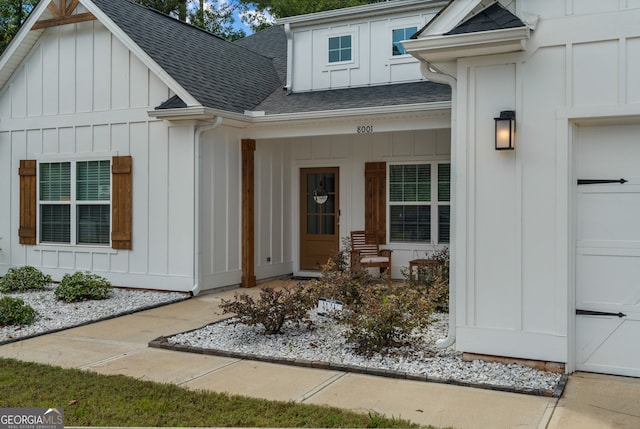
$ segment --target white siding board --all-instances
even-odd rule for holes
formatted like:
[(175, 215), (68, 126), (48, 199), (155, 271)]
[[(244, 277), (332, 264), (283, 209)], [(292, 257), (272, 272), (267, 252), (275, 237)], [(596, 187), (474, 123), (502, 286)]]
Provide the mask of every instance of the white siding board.
[(640, 79), (637, 78), (640, 76), (640, 37), (638, 38), (628, 39), (626, 42), (626, 89), (627, 103), (640, 103)]
[(168, 190), (169, 200), (168, 224), (169, 228), (169, 274), (189, 275), (193, 273), (194, 225), (194, 196), (193, 191), (194, 187), (193, 164), (194, 157), (193, 148), (193, 135), (191, 130), (186, 127), (169, 128), (169, 166), (168, 170), (169, 186)]
[(25, 149), (31, 154), (30, 156), (32, 159), (35, 154), (43, 153), (43, 134), (41, 130), (28, 130), (26, 137), (26, 144)]
[(27, 107), (26, 103), (27, 97), (27, 93), (26, 66), (24, 66), (19, 69), (11, 87), (11, 95), (12, 105), (11, 107), (12, 117), (16, 117), (20, 118), (26, 116)]
[(76, 110), (76, 25), (67, 25), (58, 27), (59, 61), (59, 113), (63, 114), (74, 113)]
[(37, 46), (29, 57), (26, 64), (27, 70), (27, 80), (28, 84), (27, 93), (27, 115), (31, 117), (41, 115), (43, 107), (43, 75), (42, 50), (40, 46)]
[(59, 144), (58, 129), (46, 129), (42, 131), (42, 139), (43, 143), (42, 148), (42, 154), (59, 154)]
[[(149, 273), (159, 275), (167, 274), (168, 260), (168, 173), (169, 163), (168, 132), (164, 124), (154, 121), (150, 126), (150, 138), (149, 167), (148, 173), (149, 181), (148, 197), (150, 213), (148, 224), (149, 237), (148, 246), (148, 255)], [(134, 166), (134, 181), (136, 175)]]
[(91, 255), (89, 253), (85, 253), (75, 252), (74, 255), (75, 260), (74, 265), (74, 269), (82, 271), (92, 271)]
[(94, 45), (93, 49), (95, 54), (93, 56), (94, 65), (93, 70), (93, 78), (94, 82), (93, 89), (93, 109), (96, 111), (105, 111), (110, 109), (111, 105), (111, 42), (112, 38), (111, 34), (102, 24), (96, 23), (94, 26)]
[(93, 146), (93, 151), (98, 152), (107, 152), (111, 150), (111, 140), (110, 125), (96, 125), (91, 128), (93, 128), (93, 140), (92, 138)]
[(129, 124), (125, 123), (126, 124), (115, 124), (111, 125), (111, 133), (110, 137), (111, 139), (110, 150), (120, 155), (127, 154), (129, 153)]
[(619, 63), (618, 41), (596, 42), (573, 45), (573, 106), (590, 105), (617, 104), (618, 100), (618, 86), (619, 82), (618, 67)]
[(557, 164), (556, 155), (555, 129), (538, 125), (554, 122), (556, 113), (553, 109), (547, 109), (548, 105), (558, 106), (565, 104), (566, 84), (565, 55), (567, 49), (563, 46), (540, 49), (529, 59), (523, 72), (523, 79), (529, 83), (523, 87), (523, 111), (527, 113), (527, 121), (522, 121), (518, 131), (519, 143), (517, 148), (518, 156), (524, 160), (522, 168), (522, 195), (526, 196), (522, 203), (522, 278), (523, 284), (522, 307), (523, 330), (535, 332), (557, 333), (560, 328), (557, 316), (558, 309), (556, 303), (550, 304), (549, 298), (554, 296), (556, 290), (563, 286), (556, 283), (556, 276), (558, 255), (556, 253), (556, 238), (558, 231), (556, 224), (557, 203), (556, 182), (561, 179), (556, 175)]
[(392, 151), (391, 144), (391, 133), (382, 133), (380, 134), (372, 134), (372, 142), (371, 153), (372, 159), (383, 159), (387, 157), (391, 156)]
[(13, 238), (15, 234), (11, 234), (12, 226), (12, 194), (11, 192), (14, 180), (15, 174), (12, 167), (12, 158), (10, 133), (6, 132), (0, 132), (0, 201), (4, 202), (0, 207), (0, 219), (4, 219), (0, 224), (0, 263), (0, 272), (4, 272), (4, 266), (7, 266), (10, 262), (11, 251)]
[(43, 76), (43, 115), (56, 115), (59, 111), (59, 56), (57, 32), (57, 28), (45, 30), (42, 42), (42, 66), (44, 71)]
[(130, 105), (132, 108), (149, 106), (149, 70), (138, 58), (132, 55), (130, 63), (130, 92), (131, 90), (130, 99)]
[(76, 112), (88, 112), (93, 110), (93, 103), (94, 71), (93, 72), (94, 57), (97, 55), (104, 55), (103, 51), (98, 53), (94, 52), (94, 23), (91, 21), (77, 24), (77, 34), (75, 60), (76, 58), (76, 72), (75, 76), (77, 100), (76, 101)]
[(92, 152), (92, 128), (89, 126), (80, 126), (75, 128), (75, 133), (76, 151), (79, 153), (87, 153)]
[(475, 224), (479, 226), (475, 231), (475, 285), (476, 324), (483, 327), (517, 329), (519, 324), (520, 304), (517, 291), (520, 286), (518, 275), (514, 270), (516, 263), (516, 230), (515, 217), (517, 213), (514, 206), (516, 199), (515, 178), (515, 160), (513, 152), (496, 153), (493, 140), (494, 129), (492, 120), (485, 120), (481, 112), (496, 112), (512, 109), (515, 104), (515, 65), (501, 65), (475, 68), (474, 87), (478, 117), (473, 132), (475, 136), (475, 178)]
[(112, 37), (112, 43), (111, 50), (112, 54), (111, 59), (111, 109), (124, 109), (129, 107), (130, 75), (130, 55), (129, 50), (118, 40)]
[(59, 153), (67, 154), (71, 157), (75, 151), (76, 153), (75, 137), (75, 133), (73, 128), (58, 128), (59, 147)]
[(132, 166), (134, 174), (132, 193), (134, 203), (132, 223), (134, 227), (132, 233), (132, 239), (133, 247), (131, 252), (129, 252), (129, 272), (140, 274), (144, 274), (148, 272), (148, 251), (149, 233), (147, 221), (152, 215), (149, 208), (148, 193), (150, 185), (148, 172), (149, 170), (149, 125), (146, 123), (133, 123), (130, 127)]
[(154, 73), (149, 73), (149, 100), (148, 105), (152, 107), (160, 106), (159, 105), (170, 97), (168, 88)]

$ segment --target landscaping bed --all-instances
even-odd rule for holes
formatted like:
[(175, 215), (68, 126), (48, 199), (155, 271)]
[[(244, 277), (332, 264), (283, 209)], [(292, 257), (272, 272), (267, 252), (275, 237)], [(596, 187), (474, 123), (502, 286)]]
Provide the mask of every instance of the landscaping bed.
[(432, 322), (427, 330), (421, 333), (422, 340), (410, 347), (402, 347), (369, 356), (357, 353), (352, 345), (345, 341), (344, 328), (330, 317), (311, 315), (316, 329), (309, 330), (304, 327), (288, 326), (283, 335), (263, 335), (259, 327), (239, 324), (234, 326), (230, 319), (210, 324), (199, 329), (156, 339), (149, 346), (179, 351), (219, 355), (293, 365), (424, 381), (446, 383), (545, 396), (560, 396), (566, 382), (566, 375), (541, 371), (515, 364), (490, 363), (482, 361), (464, 362), (460, 354), (452, 347), (442, 350), (435, 346), (436, 340), (446, 337), (448, 322), (448, 314), (434, 312)]

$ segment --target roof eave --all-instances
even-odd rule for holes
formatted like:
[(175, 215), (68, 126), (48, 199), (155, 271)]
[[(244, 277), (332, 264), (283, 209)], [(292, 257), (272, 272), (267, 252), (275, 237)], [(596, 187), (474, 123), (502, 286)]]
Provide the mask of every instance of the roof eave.
[(326, 119), (350, 117), (374, 115), (387, 114), (397, 114), (421, 111), (451, 110), (451, 101), (445, 101), (443, 102), (421, 103), (386, 106), (380, 106), (364, 108), (341, 109), (305, 112), (301, 112), (274, 114), (269, 114), (257, 116), (247, 116), (247, 120), (256, 123), (263, 123), (283, 121), (289, 121), (315, 119)]
[(374, 3), (365, 5), (338, 9), (290, 17), (277, 19), (275, 24), (289, 24), (293, 27), (311, 25), (347, 20), (356, 18), (361, 19), (373, 17), (391, 12), (395, 14), (409, 12), (417, 10), (434, 9), (439, 10), (448, 4), (449, 0), (407, 0), (400, 2), (395, 2), (391, 1)]
[(455, 60), (460, 58), (517, 52), (525, 49), (526, 42), (530, 37), (531, 28), (524, 26), (515, 28), (442, 36), (429, 36), (403, 42), (404, 46), (408, 53), (423, 61), (432, 62), (443, 62)]

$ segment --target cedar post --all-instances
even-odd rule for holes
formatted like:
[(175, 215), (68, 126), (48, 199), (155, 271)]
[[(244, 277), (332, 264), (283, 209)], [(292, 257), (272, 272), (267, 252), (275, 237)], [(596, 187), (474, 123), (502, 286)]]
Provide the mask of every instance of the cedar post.
[(242, 287), (248, 288), (256, 286), (254, 254), (255, 250), (254, 223), (254, 203), (255, 199), (254, 178), (254, 155), (256, 147), (256, 140), (244, 139), (241, 141), (242, 149), (242, 254)]

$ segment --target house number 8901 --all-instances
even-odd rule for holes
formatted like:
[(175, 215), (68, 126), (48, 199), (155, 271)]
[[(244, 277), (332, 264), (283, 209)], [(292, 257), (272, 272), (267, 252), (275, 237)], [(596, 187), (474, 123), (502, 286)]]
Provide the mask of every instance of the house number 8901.
[(373, 126), (371, 125), (368, 125), (364, 126), (358, 126), (357, 128), (357, 132), (358, 134), (373, 133)]

